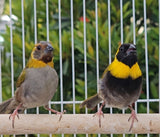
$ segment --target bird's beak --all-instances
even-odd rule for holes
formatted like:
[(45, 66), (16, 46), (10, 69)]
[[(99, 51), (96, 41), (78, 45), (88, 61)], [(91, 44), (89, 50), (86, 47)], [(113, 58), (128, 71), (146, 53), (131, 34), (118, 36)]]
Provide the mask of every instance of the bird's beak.
[(53, 47), (49, 44), (48, 43), (47, 50), (49, 51), (53, 51)]
[(49, 56), (53, 57), (53, 52), (54, 48), (51, 46), (53, 45), (47, 44), (47, 46), (44, 52), (44, 55), (45, 53), (48, 57)]
[(136, 55), (136, 49), (135, 45), (131, 44), (130, 45), (126, 53), (128, 54), (126, 55)]

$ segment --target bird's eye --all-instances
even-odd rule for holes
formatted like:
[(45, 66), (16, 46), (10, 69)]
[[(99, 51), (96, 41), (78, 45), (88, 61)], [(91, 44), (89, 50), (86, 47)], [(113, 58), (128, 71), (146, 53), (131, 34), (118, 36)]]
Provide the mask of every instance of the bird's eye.
[(122, 46), (120, 49), (121, 53), (124, 49)]
[(37, 49), (40, 50), (41, 48), (40, 44), (39, 46), (38, 44)]

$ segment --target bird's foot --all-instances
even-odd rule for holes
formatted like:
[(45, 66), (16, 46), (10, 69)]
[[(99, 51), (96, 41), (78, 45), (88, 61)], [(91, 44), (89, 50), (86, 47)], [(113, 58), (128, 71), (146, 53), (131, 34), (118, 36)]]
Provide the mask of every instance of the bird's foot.
[(62, 117), (62, 115), (67, 111), (65, 110), (62, 112), (57, 111), (48, 107), (49, 106), (45, 106), (46, 109), (56, 114), (57, 116), (57, 114), (60, 115), (59, 120), (60, 121)]
[(104, 105), (104, 103), (103, 103), (97, 112), (93, 115), (94, 117), (97, 116), (99, 117), (99, 126), (101, 129), (101, 116), (105, 117), (104, 116), (102, 109)]
[(60, 121), (62, 117), (62, 115), (67, 111), (65, 110), (62, 112), (56, 111), (54, 110), (56, 115), (59, 114), (60, 115), (59, 120)]
[(19, 120), (19, 116), (18, 112), (19, 108), (23, 105), (21, 103), (13, 112), (9, 117), (10, 120), (12, 120), (12, 128), (14, 128), (14, 123), (16, 115)]
[(134, 109), (133, 108), (129, 108), (131, 109), (131, 115), (128, 120), (129, 121), (132, 119), (130, 128), (129, 129), (130, 132), (131, 130), (133, 127), (133, 126), (135, 119), (138, 123), (138, 120)]

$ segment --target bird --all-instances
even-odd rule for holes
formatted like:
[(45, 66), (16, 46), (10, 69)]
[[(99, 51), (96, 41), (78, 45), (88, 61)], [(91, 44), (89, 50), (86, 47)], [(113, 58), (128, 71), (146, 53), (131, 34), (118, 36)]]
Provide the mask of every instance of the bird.
[(60, 112), (53, 109), (49, 108), (48, 104), (49, 100), (51, 100), (55, 93), (58, 85), (58, 75), (55, 69), (54, 70), (53, 55), (53, 50), (54, 50), (50, 42), (44, 41), (40, 41), (39, 43), (35, 44), (35, 45), (31, 53), (30, 58), (28, 61), (27, 65), (25, 67), (22, 71), (17, 80), (16, 85), (15, 95), (11, 98), (5, 101), (0, 104), (0, 114), (10, 114), (9, 119), (13, 120), (12, 121), (12, 126), (14, 129), (14, 123), (16, 115), (19, 119), (19, 113), (23, 113), (25, 109), (39, 107), (43, 105), (45, 109), (50, 111), (56, 114), (60, 114), (60, 116), (59, 120), (61, 120), (62, 116), (62, 114), (66, 111)]
[(132, 119), (129, 130), (130, 132), (133, 127), (134, 121), (138, 121), (134, 108), (134, 104), (137, 100), (139, 97), (142, 90), (142, 73), (138, 63), (137, 56), (136, 45), (135, 45), (131, 43), (122, 43), (124, 44), (120, 44), (116, 53), (114, 59), (111, 63), (105, 70), (99, 82), (99, 89), (98, 93), (92, 96), (85, 100), (80, 104), (80, 108), (84, 107), (85, 106), (88, 108), (93, 108), (98, 104), (102, 102), (101, 106), (100, 107), (97, 112), (97, 113), (94, 114), (94, 116), (98, 115), (99, 119), (99, 127), (101, 127), (101, 116), (105, 117), (102, 110), (103, 106), (116, 108), (123, 109), (129, 108), (131, 111), (131, 115), (128, 120), (129, 121)]

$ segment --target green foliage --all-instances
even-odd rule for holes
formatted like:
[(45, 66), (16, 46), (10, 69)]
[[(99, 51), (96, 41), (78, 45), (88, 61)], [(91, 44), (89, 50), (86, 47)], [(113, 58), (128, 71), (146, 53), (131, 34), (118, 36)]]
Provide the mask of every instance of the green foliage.
[[(147, 36), (149, 75), (149, 84), (150, 98), (158, 98), (158, 59), (159, 55), (158, 50), (159, 33), (158, 24), (158, 1), (152, 0), (147, 1)], [(76, 100), (80, 101), (84, 100), (84, 89), (85, 85), (84, 80), (84, 47), (83, 22), (80, 17), (83, 17), (83, 1), (79, 0), (74, 0), (74, 38), (75, 70), (75, 84)], [(63, 97), (65, 101), (69, 101), (73, 100), (72, 96), (72, 69), (71, 38), (70, 5), (69, 1), (64, 1), (61, 3), (62, 29), (62, 52), (63, 74)], [(86, 3), (86, 33), (87, 55), (87, 84), (88, 96), (90, 96), (97, 92), (96, 63), (96, 43), (95, 8), (94, 0), (87, 0)], [(99, 67), (100, 77), (109, 63), (109, 51), (108, 47), (109, 43), (108, 38), (109, 37), (108, 30), (108, 9), (107, 0), (98, 0), (98, 33), (99, 55)], [(143, 1), (135, 0), (136, 30), (136, 42), (139, 62), (143, 75), (143, 91), (140, 98), (145, 99), (146, 97), (146, 80), (145, 57), (145, 45), (144, 24)], [(14, 14), (18, 17), (18, 21), (15, 20), (13, 34), (14, 77), (15, 83), (18, 76), (22, 70), (22, 31), (21, 8), (21, 1), (12, 1), (13, 14)], [(59, 48), (58, 5), (58, 1), (54, 0), (49, 1), (49, 38), (55, 50), (54, 53), (54, 60), (55, 68), (59, 74), (60, 70), (59, 65)], [(24, 1), (24, 6), (25, 38), (25, 51), (26, 63), (29, 58), (30, 52), (34, 45), (34, 13), (33, 9), (34, 9), (33, 1)], [(121, 39), (120, 16), (120, 8), (119, 1), (115, 0), (111, 0), (111, 47), (112, 59), (113, 59)], [(10, 30), (8, 27), (6, 33), (3, 35), (5, 39), (2, 69), (3, 91), (3, 99), (8, 99), (11, 95), (11, 85), (7, 84), (11, 82), (10, 58), (6, 57), (6, 53), (10, 53)], [(133, 34), (132, 11), (132, 1), (124, 0), (123, 3), (123, 25), (124, 43), (133, 43)], [(39, 0), (37, 3), (37, 37), (38, 41), (47, 39), (46, 20), (46, 6), (45, 0)], [(142, 103), (139, 103), (137, 112), (146, 113), (146, 104)], [(153, 103), (150, 103), (150, 113), (158, 112), (158, 106)], [(67, 113), (72, 113), (73, 106), (69, 104), (63, 106), (67, 111)], [(60, 87), (52, 100), (60, 100)], [(76, 113), (83, 113), (84, 109), (80, 110), (78, 105), (76, 105)], [(5, 13), (9, 15), (9, 6), (6, 2)], [(56, 109), (60, 109), (60, 106), (56, 105)], [(115, 113), (120, 112), (116, 108)], [(108, 112), (109, 108), (104, 110)], [(43, 109), (41, 113), (45, 113)], [(95, 110), (91, 111), (95, 113)]]

